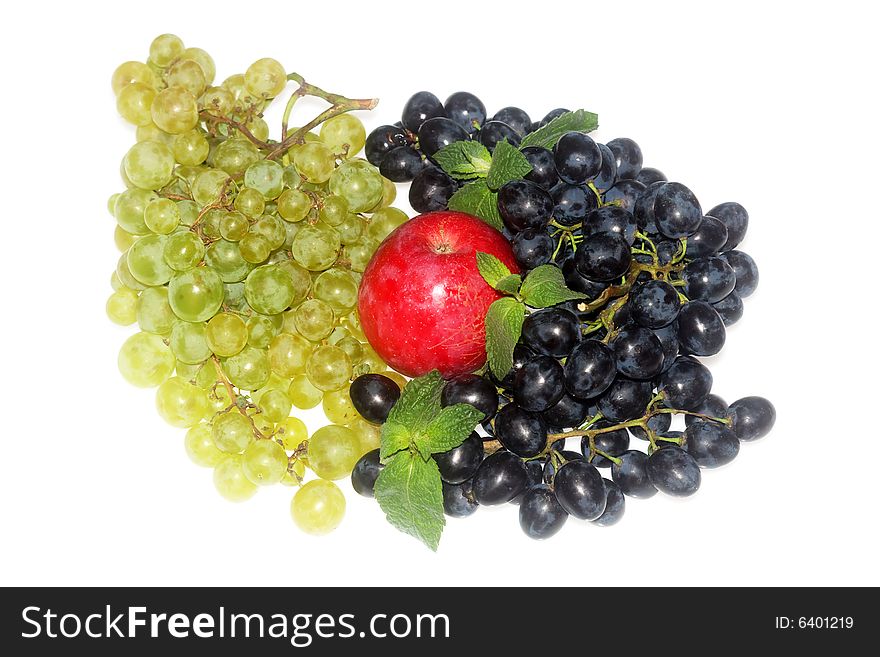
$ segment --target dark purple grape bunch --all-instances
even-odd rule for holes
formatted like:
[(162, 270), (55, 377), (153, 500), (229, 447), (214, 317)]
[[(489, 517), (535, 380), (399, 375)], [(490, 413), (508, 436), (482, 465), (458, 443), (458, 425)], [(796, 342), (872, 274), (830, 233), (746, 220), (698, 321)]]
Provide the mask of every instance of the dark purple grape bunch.
[(409, 194), (410, 205), (419, 213), (446, 209), (449, 199), (461, 184), (446, 174), (433, 159), (436, 152), (449, 144), (460, 141), (475, 141), (481, 143), (491, 152), (500, 141), (505, 140), (518, 146), (523, 137), (566, 111), (556, 109), (539, 122), (533, 122), (525, 111), (516, 107), (503, 108), (490, 118), (482, 101), (470, 92), (455, 92), (444, 103), (427, 90), (413, 95), (405, 104), (400, 123), (380, 126), (371, 132), (366, 140), (365, 151), (368, 160), (378, 168), (384, 177), (398, 183), (412, 181)]
[[(775, 424), (776, 410), (766, 398), (749, 396), (729, 404), (712, 392), (713, 376), (701, 359), (721, 352), (728, 328), (743, 315), (743, 300), (755, 291), (760, 275), (753, 259), (738, 248), (748, 229), (749, 215), (740, 204), (727, 201), (706, 211), (688, 186), (668, 180), (660, 170), (643, 166), (642, 150), (632, 139), (620, 138), (601, 144), (581, 132), (563, 134), (552, 149), (531, 146), (521, 149), (533, 168), (524, 178), (508, 182), (498, 190), (498, 209), (523, 274), (542, 265), (558, 267), (567, 287), (587, 297), (527, 313), (513, 356), (513, 367), (502, 378), (489, 371), (447, 382), (443, 403), (469, 402), (484, 411), (483, 438), (474, 433), (462, 446), (437, 459), (443, 479), (445, 512), (458, 517), (472, 514), (480, 505), (517, 504), (522, 531), (539, 540), (555, 534), (570, 517), (600, 526), (613, 525), (624, 515), (626, 498), (650, 498), (659, 492), (678, 497), (692, 496), (701, 486), (703, 470), (727, 465), (739, 454), (741, 443), (763, 438)], [(453, 113), (454, 103), (428, 105), (418, 93), (406, 107), (404, 127), (418, 109), (423, 126), (441, 116), (491, 148), (500, 133), (513, 144), (536, 127), (523, 111), (507, 108), (483, 124), (470, 110)], [(448, 196), (412, 181), (419, 209), (445, 207)], [(417, 176), (447, 177), (450, 190), (456, 183), (429, 162)]]

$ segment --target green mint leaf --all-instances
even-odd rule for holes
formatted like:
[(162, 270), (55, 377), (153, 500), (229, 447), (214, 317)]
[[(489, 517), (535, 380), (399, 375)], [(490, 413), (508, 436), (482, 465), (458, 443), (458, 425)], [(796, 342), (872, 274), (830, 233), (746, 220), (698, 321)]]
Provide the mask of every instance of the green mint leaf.
[(381, 426), (380, 441), (380, 459), (384, 461), (402, 450), (408, 449), (411, 441), (411, 432), (406, 426), (393, 421), (387, 421)]
[(485, 319), (487, 356), (491, 370), (500, 380), (509, 372), (513, 365), (513, 350), (520, 337), (525, 314), (525, 305), (512, 297), (504, 297), (493, 302), (490, 306)]
[(438, 468), (434, 459), (424, 460), (410, 452), (401, 452), (390, 459), (376, 481), (374, 492), (377, 502), (386, 515), (389, 522), (399, 530), (420, 540), (433, 550), (437, 550), (445, 522), (443, 508), (442, 485)]
[(520, 292), (523, 301), (529, 306), (535, 308), (543, 308), (556, 305), (570, 300), (585, 299), (587, 295), (567, 289), (562, 271), (556, 265), (546, 264), (531, 270), (523, 282)]
[(533, 169), (527, 159), (518, 148), (503, 140), (497, 144), (492, 155), (491, 166), (486, 177), (489, 189), (496, 190), (506, 183), (510, 181), (522, 178)]
[(478, 142), (470, 141), (460, 141), (449, 144), (438, 151), (433, 156), (436, 161), (447, 174), (456, 179), (469, 179), (485, 177), (490, 170), (492, 163), (492, 157), (487, 148)]
[(574, 131), (581, 132), (589, 132), (598, 128), (598, 115), (579, 108), (579, 110), (563, 114), (552, 120), (548, 124), (525, 136), (520, 144), (520, 148), (535, 146), (552, 149), (560, 137), (568, 132)]
[(516, 274), (510, 274), (502, 279), (495, 285), (495, 289), (505, 294), (512, 295), (518, 294), (522, 283), (522, 279), (520, 275)]
[(471, 405), (462, 403), (443, 408), (427, 427), (422, 434), (415, 439), (415, 443), (421, 454), (426, 458), (425, 453), (429, 454), (446, 452), (462, 444), (474, 430), (482, 418), (483, 413)]
[(509, 268), (494, 255), (478, 251), (476, 254), (477, 267), (481, 275), (484, 279), (491, 287), (495, 288), (500, 281), (506, 277), (511, 275)]
[(444, 382), (438, 371), (434, 370), (428, 374), (410, 381), (404, 389), (400, 397), (393, 407), (387, 419), (386, 424), (389, 422), (404, 426), (412, 434), (419, 432), (439, 413), (441, 408), (440, 397)]
[(497, 193), (490, 190), (485, 180), (477, 180), (463, 186), (450, 197), (448, 204), (449, 210), (464, 212), (478, 217), (499, 231), (503, 229), (503, 223), (497, 205)]

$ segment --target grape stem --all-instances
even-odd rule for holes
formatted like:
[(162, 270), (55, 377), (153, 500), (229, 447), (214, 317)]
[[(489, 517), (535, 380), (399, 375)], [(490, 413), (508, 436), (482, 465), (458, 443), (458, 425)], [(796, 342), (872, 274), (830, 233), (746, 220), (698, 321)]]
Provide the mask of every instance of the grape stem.
[(206, 110), (202, 110), (199, 114), (200, 119), (210, 125), (209, 130), (212, 134), (216, 134), (216, 126), (219, 124), (225, 124), (234, 128), (240, 132), (250, 141), (261, 150), (271, 150), (273, 145), (256, 137), (244, 123), (225, 116), (212, 114)]
[[(329, 119), (344, 113), (355, 110), (372, 110), (378, 103), (378, 99), (350, 99), (341, 95), (324, 91), (323, 89), (305, 81), (303, 77), (296, 73), (291, 73), (286, 77), (300, 85), (288, 101), (282, 120), (282, 139), (279, 143), (270, 146), (266, 159), (274, 159), (284, 154), (294, 145), (303, 143), (306, 134), (314, 128)], [(319, 97), (332, 105), (303, 126), (288, 135), (288, 121), (294, 105), (298, 99), (307, 96)]]
[(239, 411), (249, 422), (252, 428), (254, 435), (259, 439), (267, 439), (270, 437), (263, 434), (257, 427), (252, 416), (247, 413), (247, 405), (241, 405), (238, 403), (239, 395), (223, 371), (219, 360), (216, 355), (211, 356), (218, 379), (225, 387), (233, 403), (233, 407)]

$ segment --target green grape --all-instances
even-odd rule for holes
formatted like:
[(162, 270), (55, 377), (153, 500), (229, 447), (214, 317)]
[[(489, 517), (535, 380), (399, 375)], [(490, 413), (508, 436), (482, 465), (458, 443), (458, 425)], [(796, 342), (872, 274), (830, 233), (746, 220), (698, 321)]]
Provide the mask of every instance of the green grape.
[(377, 169), (367, 162), (362, 160), (352, 160), (343, 163), (333, 172), (329, 179), (329, 188), (332, 194), (344, 198), (348, 203), (350, 210), (355, 213), (369, 211), (382, 201), (383, 191), (382, 178)]
[(294, 258), (298, 264), (311, 271), (323, 271), (332, 265), (336, 258), (341, 244), (338, 233), (328, 226), (320, 223), (313, 226), (306, 226), (299, 231), (294, 238), (291, 249)]
[(341, 326), (349, 331), (350, 335), (362, 342), (366, 342), (366, 337), (362, 329), (357, 311), (355, 310), (347, 315), (341, 320), (340, 325)]
[(205, 51), (199, 48), (189, 47), (184, 50), (179, 59), (195, 61), (202, 69), (205, 75), (207, 85), (212, 84), (216, 75), (216, 69), (215, 64), (211, 56)]
[(293, 158), (295, 166), (303, 178), (309, 182), (316, 183), (324, 183), (330, 178), (335, 166), (335, 159), (331, 150), (321, 142), (304, 144), (295, 150)]
[(271, 315), (281, 313), (289, 307), (294, 297), (295, 291), (293, 282), (289, 275), (276, 265), (266, 265), (254, 269), (248, 276), (245, 283), (245, 296), (250, 307), (260, 314)]
[(305, 371), (305, 367), (314, 349), (314, 345), (301, 336), (288, 333), (280, 333), (271, 340), (268, 350), (268, 356), (271, 370), (279, 376), (286, 378), (290, 378)]
[(341, 326), (337, 325), (326, 339), (327, 343), (333, 345), (337, 345), (345, 338), (350, 337), (350, 332), (345, 328)]
[(345, 315), (357, 306), (358, 290), (358, 285), (350, 273), (342, 269), (332, 268), (320, 274), (314, 281), (314, 293), (316, 298), (325, 302), (339, 315)]
[(289, 416), (292, 406), (291, 402), (284, 391), (276, 389), (272, 389), (262, 395), (259, 404), (266, 418), (271, 421), (277, 423)]
[(196, 203), (203, 207), (211, 204), (217, 201), (226, 187), (229, 176), (225, 171), (216, 169), (209, 169), (199, 174), (195, 179), (192, 185), (192, 196)]
[(178, 87), (169, 87), (159, 92), (153, 100), (150, 110), (153, 122), (162, 130), (171, 134), (182, 134), (195, 128), (198, 123), (198, 109), (195, 96), (184, 88)]
[(116, 202), (121, 194), (115, 193), (108, 198), (107, 203), (107, 209), (111, 216), (115, 216), (115, 208)]
[(248, 334), (248, 345), (260, 349), (268, 348), (272, 340), (277, 334), (276, 328), (272, 321), (269, 317), (256, 314), (250, 317), (246, 323)]
[[(246, 126), (254, 137), (260, 140), (265, 141), (269, 138), (269, 127), (265, 120), (257, 116), (255, 116), (246, 123)], [(242, 132), (240, 135), (235, 135), (236, 138), (245, 138)]]
[(220, 234), (226, 240), (232, 242), (238, 242), (247, 234), (249, 227), (249, 223), (246, 217), (240, 212), (236, 211), (226, 213), (221, 220), (220, 227)]
[(198, 104), (199, 108), (206, 110), (215, 115), (225, 115), (232, 109), (234, 102), (234, 97), (230, 91), (222, 87), (209, 87), (199, 99)]
[(203, 163), (208, 156), (210, 149), (209, 143), (205, 135), (196, 129), (173, 137), (172, 150), (175, 160), (182, 165), (195, 166)]
[(256, 404), (262, 408), (262, 402), (265, 395), (269, 392), (275, 390), (286, 392), (289, 386), (290, 380), (286, 378), (283, 378), (273, 371), (266, 383), (258, 390), (251, 392), (251, 400)]
[(163, 254), (166, 264), (175, 271), (185, 271), (196, 267), (205, 255), (205, 247), (202, 241), (195, 233), (188, 231), (182, 231), (170, 235), (165, 243)]
[(354, 338), (349, 336), (344, 338), (335, 345), (344, 351), (345, 351), (353, 365), (359, 364), (362, 360), (365, 354), (363, 346), (361, 342)]
[(163, 335), (170, 334), (176, 318), (168, 301), (168, 288), (163, 286), (149, 287), (142, 291), (137, 301), (137, 320), (139, 327), (142, 331)]
[(194, 201), (188, 200), (177, 201), (178, 212), (180, 217), (180, 226), (190, 227), (197, 220), (199, 212), (199, 207)]
[(239, 246), (242, 257), (249, 263), (254, 264), (259, 264), (265, 262), (271, 253), (271, 243), (262, 235), (254, 232), (250, 232), (239, 241)]
[(283, 169), (280, 164), (272, 160), (261, 160), (250, 165), (245, 172), (244, 177), (245, 188), (254, 189), (259, 192), (267, 200), (276, 199), (282, 193), (283, 187)]
[[(179, 165), (175, 171), (175, 176), (184, 185), (186, 189), (190, 189), (195, 182), (196, 178), (202, 173), (209, 170), (209, 167), (204, 165), (194, 166)], [(201, 210), (201, 206), (194, 202), (186, 198), (186, 203), (192, 203), (195, 209), (197, 216)], [(192, 196), (187, 191), (186, 196)]]
[(213, 478), (214, 484), (219, 493), (226, 499), (233, 502), (242, 502), (251, 498), (257, 491), (257, 486), (248, 480), (243, 471), (241, 459), (239, 456), (228, 456), (214, 469)]
[(276, 60), (269, 58), (262, 58), (250, 65), (244, 74), (244, 84), (248, 92), (257, 97), (273, 98), (283, 91), (287, 82), (287, 75), (282, 65)]
[(254, 440), (253, 428), (249, 420), (237, 410), (232, 410), (218, 416), (214, 421), (212, 429), (212, 439), (217, 448), (226, 454), (238, 454), (244, 451)]
[(117, 67), (112, 75), (111, 84), (114, 94), (118, 96), (121, 91), (127, 86), (134, 83), (141, 83), (151, 87), (155, 86), (156, 80), (152, 71), (145, 63), (134, 61), (128, 61), (121, 64)]
[(208, 402), (206, 392), (200, 388), (179, 377), (171, 377), (159, 386), (156, 396), (156, 407), (161, 417), (172, 426), (183, 428), (189, 428), (199, 423), (205, 416), (208, 411)]
[(153, 86), (138, 82), (134, 82), (123, 87), (117, 97), (117, 109), (119, 113), (125, 120), (134, 125), (141, 126), (152, 123), (151, 108), (157, 94)]
[(224, 290), (222, 281), (217, 273), (211, 267), (198, 267), (174, 275), (169, 284), (169, 300), (173, 311), (180, 319), (191, 322), (197, 322), (206, 321), (218, 311), (223, 302)]
[(150, 231), (145, 222), (145, 211), (148, 204), (158, 197), (154, 192), (140, 189), (130, 189), (120, 193), (115, 206), (115, 217), (119, 226), (129, 233), (139, 236), (147, 235)]
[(206, 338), (207, 344), (213, 353), (223, 358), (233, 356), (241, 351), (247, 345), (248, 332), (244, 321), (238, 315), (224, 312), (216, 315), (207, 322)]
[(309, 272), (291, 259), (287, 259), (278, 263), (277, 267), (281, 270), (288, 274), (293, 284), (294, 294), (291, 305), (295, 305), (304, 300), (311, 290), (312, 282)]
[(323, 204), (319, 211), (319, 218), (326, 224), (334, 227), (340, 225), (350, 213), (349, 207), (347, 201), (341, 197), (337, 196), (329, 196), (323, 200)]
[(222, 239), (211, 244), (206, 250), (204, 258), (207, 265), (216, 271), (223, 283), (234, 283), (243, 282), (253, 267), (244, 258), (239, 244)]
[(378, 355), (372, 347), (367, 342), (363, 347), (364, 354), (359, 365), (363, 371), (362, 373), (379, 373), (384, 372), (388, 369), (387, 365)]
[(283, 191), (277, 199), (277, 209), (280, 216), (287, 221), (292, 222), (299, 222), (306, 218), (312, 208), (312, 199), (304, 192), (298, 189), (288, 189)]
[(235, 208), (244, 215), (252, 219), (256, 218), (262, 215), (265, 209), (265, 200), (262, 194), (256, 190), (246, 187), (238, 193), (234, 202)]
[(383, 374), (388, 378), (392, 379), (398, 386), (402, 391), (408, 383), (409, 381), (406, 377), (399, 373), (393, 370), (389, 370)]
[(172, 375), (175, 367), (175, 358), (170, 348), (166, 345), (161, 336), (142, 332), (129, 337), (123, 344), (118, 355), (118, 365), (120, 372), (128, 382), (138, 387), (156, 387)]
[(273, 435), (275, 431), (275, 423), (273, 422), (262, 413), (258, 411), (252, 411), (249, 415), (257, 430), (263, 436), (268, 437)]
[(289, 416), (280, 421), (277, 430), (278, 436), (281, 440), (284, 448), (289, 451), (294, 451), (304, 442), (308, 439), (308, 431), (306, 426), (302, 420), (293, 416)]
[(152, 234), (137, 240), (127, 252), (127, 262), (129, 271), (138, 281), (147, 286), (163, 285), (169, 281), (174, 272), (166, 263), (164, 257), (164, 249), (168, 238), (163, 235)]
[(143, 142), (151, 141), (161, 143), (170, 147), (173, 142), (173, 136), (166, 133), (151, 122), (146, 125), (137, 126), (136, 131), (136, 142)]
[[(211, 386), (203, 386), (200, 381), (201, 377), (201, 372), (205, 364), (204, 362), (190, 364), (184, 363), (178, 359), (176, 366), (176, 375), (187, 381), (207, 390)], [(172, 345), (172, 351), (174, 351), (174, 347)]]
[(321, 126), (319, 135), (322, 142), (335, 154), (345, 154), (345, 159), (353, 157), (364, 147), (366, 139), (366, 132), (361, 120), (350, 114), (343, 114), (327, 120)]
[(149, 50), (149, 61), (161, 68), (165, 68), (183, 54), (185, 48), (181, 39), (175, 35), (171, 34), (162, 34), (154, 39), (151, 44)]
[(115, 273), (120, 283), (124, 286), (134, 290), (143, 290), (146, 286), (139, 282), (131, 273), (128, 267), (127, 260), (127, 253), (122, 253), (118, 261)]
[(303, 461), (297, 460), (290, 464), (289, 462), (288, 470), (281, 479), (280, 484), (287, 486), (301, 486), (305, 475), (306, 467)]
[(322, 402), (323, 411), (330, 422), (340, 425), (348, 425), (358, 417), (358, 413), (351, 401), (349, 393), (349, 386), (345, 386), (338, 390), (325, 393)]
[(362, 457), (362, 455), (380, 447), (381, 426), (372, 424), (359, 415), (347, 425), (357, 437), (360, 445), (358, 451)]
[[(222, 392), (226, 393), (225, 386), (218, 385), (219, 380), (214, 360), (203, 363), (196, 366), (198, 369), (194, 383), (205, 390), (215, 390), (218, 395)], [(230, 399), (230, 404), (233, 402)]]
[(363, 272), (378, 247), (378, 242), (368, 238), (363, 238), (354, 244), (345, 247), (344, 255), (349, 262), (352, 270), (358, 272)]
[(117, 225), (114, 230), (114, 242), (119, 251), (123, 252), (127, 251), (138, 238), (139, 237), (124, 230), (121, 226)]
[(170, 199), (162, 198), (158, 198), (149, 202), (145, 209), (145, 213), (144, 218), (146, 226), (153, 232), (159, 234), (167, 235), (173, 232), (178, 226), (180, 222), (180, 214), (176, 203)]
[(376, 242), (380, 242), (386, 238), (392, 231), (407, 221), (408, 217), (404, 212), (396, 208), (384, 208), (374, 213), (371, 218), (366, 230), (367, 237)]
[(119, 278), (119, 277), (115, 270), (111, 272), (110, 281), (110, 285), (113, 291), (117, 291), (121, 289), (126, 287)]
[[(213, 152), (212, 157), (213, 166), (225, 172), (230, 176), (237, 178), (252, 164), (260, 160), (260, 153), (256, 146), (247, 140), (237, 139), (229, 139), (220, 143)], [(247, 215), (248, 213), (242, 208), (236, 205), (236, 209)]]
[(294, 406), (302, 410), (307, 410), (313, 408), (319, 404), (322, 400), (323, 392), (314, 386), (305, 374), (293, 376), (288, 392), (288, 396), (291, 400)]
[(220, 230), (220, 226), (222, 219), (225, 214), (224, 210), (217, 208), (211, 208), (204, 213), (202, 220), (199, 225), (199, 231), (202, 236), (210, 240), (217, 240), (221, 238)]
[(337, 528), (344, 517), (346, 504), (344, 495), (333, 482), (318, 479), (305, 483), (295, 494), (291, 503), (291, 514), (294, 522), (300, 530), (308, 534), (319, 536), (328, 534)]
[(227, 456), (217, 448), (213, 440), (211, 433), (211, 426), (205, 423), (201, 423), (189, 429), (186, 434), (184, 442), (184, 446), (187, 454), (191, 461), (197, 465), (204, 467), (215, 467)]
[(340, 240), (343, 245), (352, 245), (357, 243), (363, 234), (364, 230), (364, 221), (358, 215), (350, 213), (336, 229), (340, 236)]
[(251, 391), (260, 389), (268, 380), (271, 373), (268, 356), (266, 350), (256, 349), (252, 347), (246, 347), (240, 352), (224, 361), (223, 368), (233, 385), (240, 389)]
[(191, 60), (180, 60), (171, 65), (166, 72), (165, 77), (166, 84), (170, 87), (179, 87), (184, 89), (197, 98), (204, 92), (207, 86), (204, 72), (198, 64)]
[(327, 303), (319, 299), (307, 299), (295, 309), (294, 321), (298, 333), (310, 341), (317, 342), (329, 336), (333, 329), (336, 319), (332, 307)]
[(259, 234), (266, 238), (269, 243), (272, 250), (278, 249), (284, 244), (287, 234), (284, 222), (276, 217), (271, 215), (265, 215), (256, 221), (250, 229), (254, 233)]
[(339, 389), (347, 383), (351, 377), (352, 371), (351, 361), (346, 353), (338, 347), (330, 345), (321, 345), (313, 352), (306, 365), (306, 373), (311, 383), (317, 388), (324, 391), (330, 391)]
[(380, 208), (388, 207), (395, 201), (397, 193), (396, 185), (391, 181), (384, 177), (382, 178), (383, 186), (383, 195), (379, 205)]
[(355, 464), (360, 457), (359, 451), (360, 445), (358, 437), (348, 427), (336, 425), (329, 425), (319, 429), (310, 436), (308, 447), (308, 461), (311, 468), (321, 479), (336, 480), (350, 475)]
[(119, 325), (126, 326), (133, 324), (136, 320), (137, 316), (137, 311), (138, 293), (134, 290), (122, 286), (121, 288), (113, 292), (108, 299), (106, 305), (106, 312), (110, 320)]
[(244, 296), (244, 282), (237, 282), (235, 283), (224, 283), (224, 293), (225, 295), (224, 304), (233, 310), (237, 310), (243, 313), (251, 311), (247, 306)]
[[(216, 373), (211, 363), (205, 366), (197, 379), (196, 384), (208, 391), (208, 397), (210, 409), (209, 415), (212, 417), (228, 411), (235, 403), (227, 388), (222, 385), (218, 385)], [(203, 372), (210, 372), (211, 374), (203, 374)], [(203, 384), (208, 383), (207, 387)]]
[(241, 458), (242, 470), (250, 482), (259, 485), (272, 485), (280, 482), (288, 467), (288, 457), (281, 445), (270, 439), (261, 439), (250, 444), (243, 453)]
[(172, 351), (178, 361), (187, 364), (200, 364), (210, 357), (212, 353), (206, 338), (207, 325), (203, 322), (194, 323), (182, 321), (176, 321), (172, 328), (169, 342)]

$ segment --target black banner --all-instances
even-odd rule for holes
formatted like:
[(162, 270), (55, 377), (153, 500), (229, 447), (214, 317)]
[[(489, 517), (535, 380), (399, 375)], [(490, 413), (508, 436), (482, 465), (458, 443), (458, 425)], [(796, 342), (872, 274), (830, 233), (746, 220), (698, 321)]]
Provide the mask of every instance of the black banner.
[(162, 655), (191, 655), (194, 648), (215, 655), (238, 655), (253, 647), (266, 654), (340, 655), (357, 649), (384, 655), (430, 655), (454, 650), (469, 656), (475, 648), (506, 651), (509, 655), (540, 654), (574, 643), (586, 651), (598, 648), (623, 648), (627, 655), (646, 642), (657, 650), (679, 650), (685, 652), (714, 645), (766, 650), (774, 648), (846, 649), (880, 636), (874, 590), (820, 589), (651, 589), (647, 588), (579, 589), (561, 587), (494, 589), (367, 588), (327, 589), (176, 589), (158, 588), (4, 589), (0, 614), (0, 646), (16, 650), (5, 654), (59, 654), (70, 649), (83, 649), (90, 655), (114, 655), (134, 644), (162, 651)]

